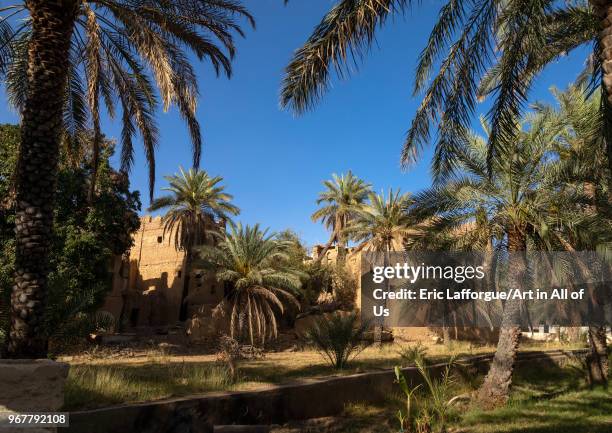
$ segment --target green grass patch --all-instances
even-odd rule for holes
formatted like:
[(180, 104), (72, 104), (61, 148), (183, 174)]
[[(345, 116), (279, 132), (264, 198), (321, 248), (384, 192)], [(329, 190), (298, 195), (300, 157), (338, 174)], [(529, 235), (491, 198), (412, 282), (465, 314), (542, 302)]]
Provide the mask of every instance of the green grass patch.
[(586, 385), (585, 372), (572, 362), (562, 367), (552, 365), (548, 366), (522, 367), (517, 372), (511, 399), (505, 407), (487, 412), (475, 408), (466, 412), (458, 424), (459, 431), (481, 433), (612, 433), (612, 391), (599, 388), (591, 389)]

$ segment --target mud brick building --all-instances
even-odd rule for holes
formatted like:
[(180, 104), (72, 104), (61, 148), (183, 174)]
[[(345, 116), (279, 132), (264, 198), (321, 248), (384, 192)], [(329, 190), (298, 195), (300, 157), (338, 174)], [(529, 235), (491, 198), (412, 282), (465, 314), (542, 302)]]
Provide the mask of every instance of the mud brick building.
[(222, 298), (224, 292), (223, 285), (219, 283), (211, 276), (198, 269), (192, 269), (187, 296), (183, 296), (185, 276), (184, 252), (176, 250), (173, 236), (164, 232), (161, 217), (146, 216), (141, 218), (141, 228), (133, 235), (134, 245), (127, 255), (116, 258), (113, 264), (113, 276), (112, 291), (108, 296), (102, 309), (111, 313), (117, 321), (121, 321), (123, 328), (150, 327), (163, 327), (178, 323), (182, 302), (186, 302), (188, 319), (197, 313), (201, 314), (217, 305)]

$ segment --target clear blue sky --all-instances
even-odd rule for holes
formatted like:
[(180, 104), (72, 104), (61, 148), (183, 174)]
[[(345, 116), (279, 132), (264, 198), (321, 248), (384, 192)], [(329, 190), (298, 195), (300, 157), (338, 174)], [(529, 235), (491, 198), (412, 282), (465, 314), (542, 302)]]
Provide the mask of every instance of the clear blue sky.
[[(314, 111), (299, 118), (279, 110), (278, 95), (284, 68), (294, 50), (302, 44), (323, 15), (335, 2), (331, 0), (293, 0), (286, 8), (281, 0), (244, 0), (257, 20), (257, 30), (247, 30), (245, 39), (238, 39), (233, 79), (216, 78), (209, 64), (197, 64), (201, 90), (198, 112), (205, 143), (201, 166), (213, 175), (221, 175), (242, 212), (238, 220), (248, 223), (258, 222), (272, 230), (293, 229), (310, 245), (327, 241), (328, 236), (323, 227), (310, 221), (322, 180), (349, 170), (373, 184), (376, 190), (391, 187), (414, 192), (430, 185), (429, 151), (418, 165), (407, 172), (402, 172), (399, 165), (399, 155), (404, 134), (420, 101), (411, 95), (416, 60), (443, 3), (437, 0), (425, 0), (410, 13), (389, 23), (378, 33), (377, 44), (357, 72), (347, 81), (334, 80), (332, 89)], [(165, 183), (163, 176), (177, 171), (179, 165), (190, 166), (190, 143), (186, 129), (176, 111), (158, 115), (161, 138), (157, 156), (156, 197)], [(550, 85), (564, 87), (573, 81), (582, 68), (586, 49), (548, 68), (540, 79), (532, 95), (533, 99), (546, 99)], [(141, 148), (137, 148), (136, 164), (131, 175), (132, 188), (142, 192), (144, 214), (148, 204), (147, 170)], [(106, 119), (102, 127), (107, 136), (119, 138), (120, 124)], [(0, 111), (0, 122), (18, 122), (15, 114), (2, 107)]]

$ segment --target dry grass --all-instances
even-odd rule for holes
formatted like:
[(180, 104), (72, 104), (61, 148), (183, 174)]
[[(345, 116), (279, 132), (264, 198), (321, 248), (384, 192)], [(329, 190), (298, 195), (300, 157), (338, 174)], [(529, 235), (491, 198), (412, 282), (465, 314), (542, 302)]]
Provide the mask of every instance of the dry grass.
[[(234, 383), (229, 380), (223, 367), (217, 361), (215, 355), (173, 356), (158, 352), (149, 352), (140, 357), (113, 358), (97, 357), (85, 359), (81, 358), (69, 360), (71, 364), (66, 393), (66, 409), (71, 410), (100, 407), (123, 403), (156, 400), (170, 397), (204, 393), (214, 391), (255, 389), (286, 382), (324, 376), (353, 374), (360, 372), (391, 368), (396, 365), (406, 365), (399, 352), (405, 345), (393, 344), (380, 348), (368, 347), (342, 371), (332, 369), (315, 350), (268, 353), (265, 358), (239, 363), (239, 379)], [(477, 346), (463, 342), (455, 342), (451, 348), (441, 345), (427, 344), (427, 352), (429, 359), (442, 361), (450, 356), (470, 356), (494, 352), (494, 346)], [(558, 344), (524, 344), (521, 350), (540, 350), (558, 348)]]
[(185, 395), (232, 389), (234, 384), (229, 380), (226, 371), (222, 366), (193, 363), (159, 363), (155, 362), (138, 365), (79, 365), (71, 366), (65, 390), (65, 410), (78, 410), (113, 405), (128, 402), (135, 402), (155, 400), (180, 395)]

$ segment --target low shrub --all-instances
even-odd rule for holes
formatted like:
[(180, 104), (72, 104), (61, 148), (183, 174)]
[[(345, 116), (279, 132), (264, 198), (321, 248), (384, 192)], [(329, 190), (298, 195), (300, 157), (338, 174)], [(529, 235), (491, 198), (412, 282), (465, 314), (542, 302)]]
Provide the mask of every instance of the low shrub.
[(354, 277), (345, 267), (323, 264), (317, 261), (313, 261), (307, 265), (305, 270), (308, 277), (304, 284), (303, 291), (305, 301), (309, 304), (314, 304), (321, 298), (321, 294), (329, 294), (342, 310), (352, 310), (354, 306), (357, 287), (357, 283)]
[(359, 319), (356, 313), (344, 314), (337, 312), (332, 315), (327, 316), (323, 316), (315, 322), (311, 328), (306, 331), (305, 336), (307, 341), (336, 369), (343, 369), (347, 364), (351, 360), (370, 344), (364, 340), (364, 334), (367, 328), (367, 324), (363, 323), (359, 323)]
[(416, 365), (417, 360), (421, 360), (425, 361), (426, 359), (428, 348), (420, 341), (413, 345), (408, 345), (401, 348), (398, 353), (405, 362), (409, 365)]
[(241, 345), (238, 341), (227, 335), (222, 335), (219, 340), (217, 359), (226, 366), (229, 377), (232, 382), (236, 381), (238, 377), (238, 361), (245, 359), (255, 359), (264, 357), (264, 353), (262, 349), (251, 345)]
[(355, 301), (357, 286), (355, 279), (351, 273), (344, 267), (336, 266), (331, 273), (331, 287), (334, 299), (340, 306), (343, 310), (352, 310), (355, 305)]

